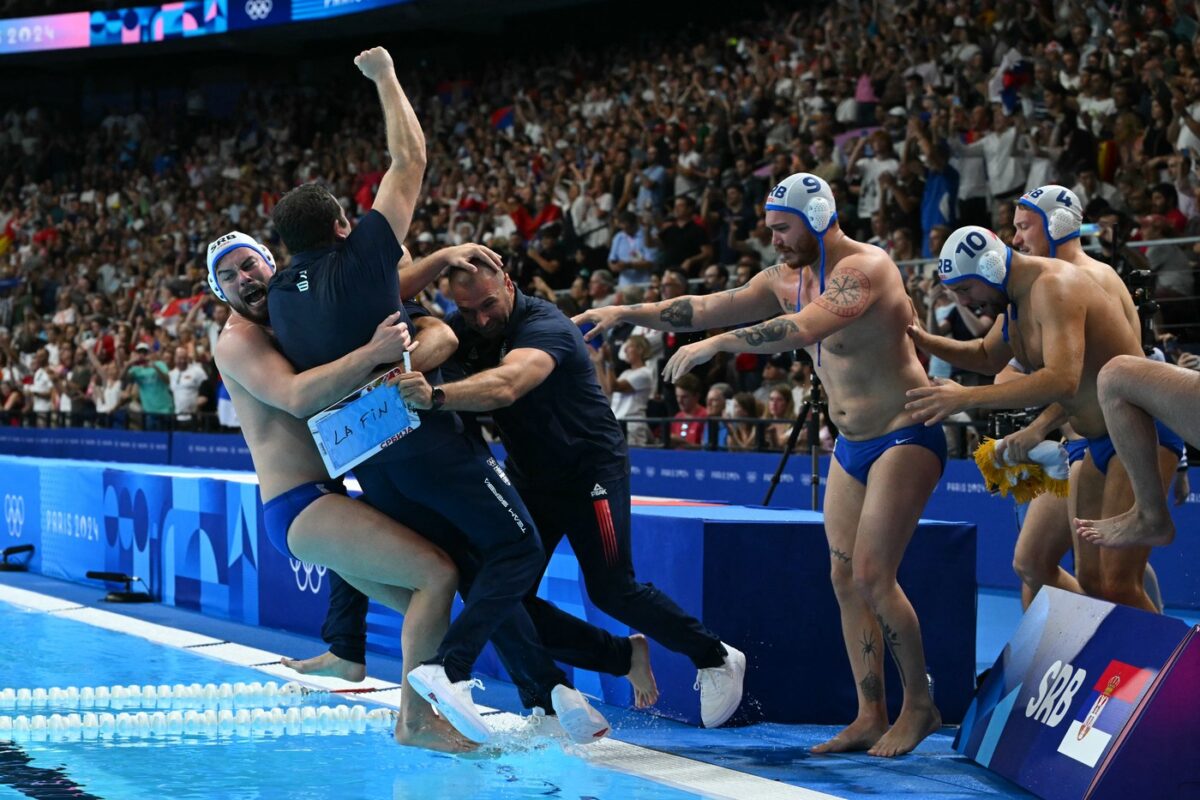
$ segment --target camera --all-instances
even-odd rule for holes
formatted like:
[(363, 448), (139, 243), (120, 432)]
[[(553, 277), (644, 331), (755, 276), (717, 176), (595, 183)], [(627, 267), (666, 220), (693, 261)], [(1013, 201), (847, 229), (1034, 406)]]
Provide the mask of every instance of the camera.
[(995, 411), (988, 420), (989, 434), (993, 439), (1002, 439), (1030, 425), (1037, 416), (1027, 411)]
[(1153, 273), (1149, 270), (1127, 270), (1122, 273), (1122, 278), (1132, 298), (1136, 308), (1141, 326), (1141, 338), (1143, 348), (1148, 355), (1152, 350), (1155, 343), (1155, 335), (1153, 327), (1153, 319), (1159, 310), (1159, 305), (1153, 298)]

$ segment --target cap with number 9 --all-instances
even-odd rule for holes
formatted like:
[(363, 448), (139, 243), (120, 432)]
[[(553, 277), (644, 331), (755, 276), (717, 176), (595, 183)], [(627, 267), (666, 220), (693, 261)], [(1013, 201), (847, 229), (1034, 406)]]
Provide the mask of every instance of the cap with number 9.
[(829, 185), (819, 177), (808, 173), (796, 173), (784, 179), (771, 190), (766, 201), (765, 210), (786, 212), (800, 216), (812, 233), (819, 237), (827, 231), (837, 217), (835, 200)]
[(975, 278), (1007, 294), (1007, 284), (1012, 252), (993, 231), (977, 226), (965, 226), (955, 231), (944, 244), (939, 257), (938, 272), (943, 283), (951, 285), (969, 278)]

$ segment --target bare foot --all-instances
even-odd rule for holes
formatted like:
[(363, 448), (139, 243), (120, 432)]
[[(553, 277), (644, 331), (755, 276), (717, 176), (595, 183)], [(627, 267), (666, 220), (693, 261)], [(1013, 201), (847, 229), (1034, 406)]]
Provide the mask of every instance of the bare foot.
[(329, 651), (318, 656), (302, 660), (287, 658), (282, 658), (280, 663), (287, 667), (296, 671), (301, 674), (335, 677), (351, 682), (360, 682), (364, 680), (366, 674), (365, 665), (345, 660), (336, 656)]
[(1175, 525), (1168, 514), (1160, 518), (1150, 515), (1137, 505), (1121, 515), (1102, 520), (1088, 520), (1074, 519), (1074, 525), (1079, 536), (1090, 543), (1105, 547), (1122, 548), (1141, 546), (1154, 547), (1170, 545), (1175, 535)]
[(401, 719), (397, 724), (394, 735), (395, 741), (401, 745), (427, 749), (433, 751), (451, 753), (466, 753), (477, 749), (479, 745), (466, 739), (443, 718), (430, 713), (415, 721)]
[(893, 757), (909, 753), (925, 738), (939, 729), (942, 723), (940, 713), (935, 706), (930, 705), (926, 708), (902, 711), (895, 724), (868, 750), (868, 754), (883, 757)]
[(626, 676), (634, 688), (636, 708), (643, 708), (654, 705), (658, 701), (659, 693), (651, 666), (648, 642), (643, 634), (633, 634), (629, 637), (632, 648), (631, 666), (630, 671)]
[(886, 718), (870, 717), (859, 716), (856, 720), (833, 737), (827, 741), (811, 748), (811, 753), (818, 754), (848, 752), (869, 750), (885, 734), (888, 728)]

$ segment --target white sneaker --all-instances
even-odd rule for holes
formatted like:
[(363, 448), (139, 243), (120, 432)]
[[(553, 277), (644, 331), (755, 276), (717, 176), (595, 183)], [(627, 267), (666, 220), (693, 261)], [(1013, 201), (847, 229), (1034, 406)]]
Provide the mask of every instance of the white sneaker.
[(540, 707), (533, 707), (530, 716), (526, 718), (528, 729), (535, 735), (553, 739), (566, 738), (566, 732), (556, 716), (547, 715), (544, 709)]
[(727, 652), (723, 666), (698, 670), (694, 689), (699, 690), (701, 694), (701, 715), (702, 723), (705, 728), (715, 728), (725, 723), (736, 711), (742, 699), (746, 660), (745, 655), (732, 646), (722, 643)]
[(588, 702), (580, 692), (561, 684), (555, 686), (551, 694), (552, 703), (560, 725), (569, 737), (576, 743), (585, 744), (596, 741), (608, 735), (610, 728), (605, 718), (595, 709)]
[(427, 664), (416, 668), (409, 673), (408, 680), (411, 686), (425, 699), (463, 736), (478, 744), (489, 740), (490, 730), (474, 704), (471, 693), (473, 687), (483, 688), (482, 682), (476, 679), (451, 683), (446, 674), (443, 665)]

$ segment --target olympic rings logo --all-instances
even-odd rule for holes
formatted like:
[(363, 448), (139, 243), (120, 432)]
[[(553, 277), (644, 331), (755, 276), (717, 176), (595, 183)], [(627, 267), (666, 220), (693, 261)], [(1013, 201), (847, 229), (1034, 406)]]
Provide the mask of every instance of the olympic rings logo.
[(327, 567), (289, 558), (289, 563), (294, 574), (298, 590), (302, 592), (309, 591), (315, 594), (319, 593)]
[(23, 495), (5, 494), (3, 499), (4, 509), (4, 516), (7, 532), (10, 537), (17, 538), (21, 536), (25, 520), (25, 501)]
[(265, 20), (270, 14), (273, 8), (273, 4), (272, 0), (248, 0), (245, 4), (245, 13), (251, 20), (258, 21)]

